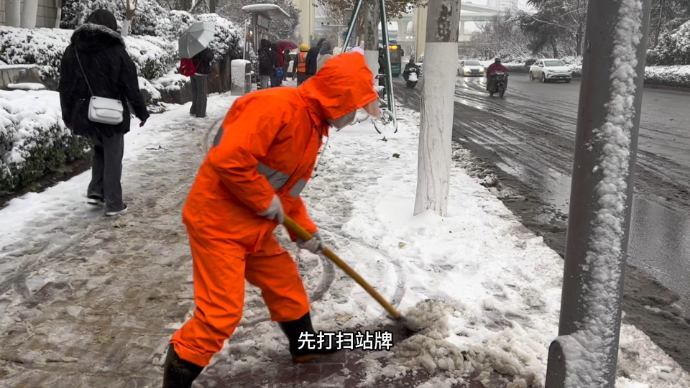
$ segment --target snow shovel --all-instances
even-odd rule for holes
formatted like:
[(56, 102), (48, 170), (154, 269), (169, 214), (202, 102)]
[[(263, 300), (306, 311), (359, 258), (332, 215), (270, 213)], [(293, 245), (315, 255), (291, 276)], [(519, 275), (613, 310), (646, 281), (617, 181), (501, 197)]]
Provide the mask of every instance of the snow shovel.
[[(322, 253), (344, 271), (361, 286), (384, 308), (397, 320), (401, 319), (401, 314), (355, 271), (332, 251), (328, 248), (324, 246)], [(301, 239), (307, 241), (313, 238), (311, 234), (305, 230), (289, 217), (285, 215), (284, 225)]]

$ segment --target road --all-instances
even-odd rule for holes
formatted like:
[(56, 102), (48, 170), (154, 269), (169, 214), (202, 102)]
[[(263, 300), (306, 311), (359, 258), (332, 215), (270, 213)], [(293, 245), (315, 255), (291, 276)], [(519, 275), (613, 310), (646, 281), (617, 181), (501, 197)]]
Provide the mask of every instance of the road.
[[(690, 371), (690, 151), (690, 130), (690, 93), (684, 93), (645, 89), (644, 93), (635, 184), (635, 191), (624, 304), (625, 319), (647, 333), (653, 340), (686, 369)], [(508, 207), (521, 217), (525, 225), (544, 238), (549, 245), (563, 256), (566, 234), (580, 82), (545, 84), (529, 81), (525, 74), (515, 74), (509, 78), (508, 90), (504, 98), (490, 97), (484, 90), (484, 78), (456, 78), (454, 140), (470, 150), (474, 161), (480, 165), (474, 171), (480, 178), (491, 173), (499, 179), (500, 197)], [(421, 87), (406, 89), (400, 77), (394, 84), (397, 101), (406, 107), (418, 110)]]

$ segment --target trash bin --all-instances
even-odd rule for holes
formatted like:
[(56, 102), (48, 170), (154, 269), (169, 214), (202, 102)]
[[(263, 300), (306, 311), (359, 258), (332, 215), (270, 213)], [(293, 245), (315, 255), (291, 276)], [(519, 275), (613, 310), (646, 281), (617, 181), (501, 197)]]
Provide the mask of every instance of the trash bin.
[(251, 92), (251, 65), (250, 61), (239, 59), (231, 60), (231, 95), (240, 96)]

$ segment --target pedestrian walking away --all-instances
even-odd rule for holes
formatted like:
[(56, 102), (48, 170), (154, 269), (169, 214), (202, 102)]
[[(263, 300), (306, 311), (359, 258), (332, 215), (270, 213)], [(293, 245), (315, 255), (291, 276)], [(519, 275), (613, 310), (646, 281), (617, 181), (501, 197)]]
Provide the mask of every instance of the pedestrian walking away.
[[(283, 56), (283, 79), (287, 79), (290, 61), (291, 61), (290, 51), (289, 49), (285, 49), (282, 54)], [(295, 70), (294, 66), (297, 64), (293, 64), (293, 73)]]
[[(130, 129), (130, 105), (140, 122), (140, 127), (144, 125), (149, 116), (144, 98), (140, 92), (136, 67), (126, 50), (123, 39), (117, 32), (117, 22), (115, 16), (107, 10), (96, 10), (87, 17), (86, 23), (76, 29), (72, 36), (70, 45), (66, 48), (61, 61), (61, 75), (58, 88), (63, 120), (68, 128), (76, 135), (90, 138), (93, 144), (92, 177), (87, 190), (87, 203), (96, 206), (104, 206), (106, 216), (120, 215), (128, 209), (124, 202), (121, 185), (122, 161), (124, 153), (124, 136)], [(90, 101), (93, 96), (121, 101), (123, 109), (122, 120), (119, 124), (105, 124), (93, 122), (89, 118)]]
[(335, 348), (300, 349), (299, 338), (304, 333), (315, 335), (310, 316), (309, 300), (295, 263), (290, 255), (280, 245), (273, 232), (287, 214), (316, 238), (306, 241), (301, 240), (291, 231), (290, 236), (299, 248), (318, 253), (323, 249), (322, 239), (300, 196), (311, 177), (323, 137), (328, 135), (329, 127), (341, 129), (353, 123), (358, 109), (362, 108), (371, 115), (379, 116), (378, 101), (373, 85), (373, 76), (362, 54), (343, 54), (328, 61), (318, 74), (297, 88), (276, 88), (249, 94), (236, 100), (219, 129), (212, 146), (195, 179), (183, 210), (183, 221), (187, 228), (193, 260), (194, 293), (196, 308), (193, 316), (172, 336), (164, 365), (164, 388), (181, 387), (188, 388), (236, 329), (242, 317), (246, 281), (260, 288), (272, 321), (276, 321), (287, 337), (288, 351), (297, 359), (335, 352)]
[(196, 73), (191, 77), (192, 97), (192, 105), (190, 109), (190, 114), (197, 117), (202, 118), (206, 117), (207, 102), (208, 94), (207, 83), (208, 85), (208, 78), (211, 72), (211, 65), (214, 59), (214, 52), (209, 48), (205, 48), (205, 49), (193, 57), (194, 64), (196, 68)]
[(276, 43), (272, 43), (271, 46), (271, 52), (274, 59), (274, 69), (272, 77), (272, 87), (277, 87), (281, 85), (283, 66), (283, 57), (282, 53), (280, 53)]
[(293, 80), (297, 77), (297, 85), (299, 86), (309, 78), (307, 74), (307, 70), (306, 65), (307, 65), (306, 58), (307, 57), (309, 48), (305, 43), (300, 46), (300, 52), (296, 58), (296, 62), (294, 66), (295, 69), (293, 73)]
[(328, 40), (324, 40), (320, 49), (319, 54), (317, 58), (317, 73), (321, 69), (327, 60), (333, 57), (333, 52), (331, 44)]
[(307, 75), (312, 76), (316, 74), (317, 70), (317, 64), (318, 56), (323, 42), (327, 40), (325, 38), (321, 38), (318, 42), (317, 46), (310, 48), (308, 51), (306, 59)]
[(274, 69), (275, 60), (271, 52), (271, 45), (269, 41), (265, 39), (262, 39), (260, 45), (261, 45), (260, 49), (258, 53), (259, 65), (260, 89), (268, 89), (270, 85)]

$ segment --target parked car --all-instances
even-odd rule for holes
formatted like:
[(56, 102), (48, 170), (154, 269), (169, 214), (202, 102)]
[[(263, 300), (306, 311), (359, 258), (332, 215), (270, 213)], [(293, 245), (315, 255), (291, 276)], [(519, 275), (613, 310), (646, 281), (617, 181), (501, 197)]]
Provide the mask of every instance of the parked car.
[(483, 65), (479, 61), (475, 60), (463, 60), (459, 62), (458, 75), (465, 76), (483, 76), (485, 71)]
[(551, 81), (565, 81), (566, 83), (570, 83), (572, 78), (572, 70), (564, 64), (561, 60), (555, 59), (542, 59), (536, 61), (530, 68), (529, 74), (530, 80), (538, 79), (543, 83)]

